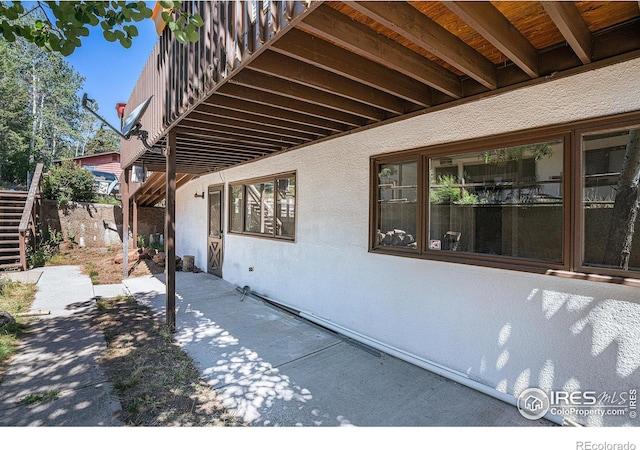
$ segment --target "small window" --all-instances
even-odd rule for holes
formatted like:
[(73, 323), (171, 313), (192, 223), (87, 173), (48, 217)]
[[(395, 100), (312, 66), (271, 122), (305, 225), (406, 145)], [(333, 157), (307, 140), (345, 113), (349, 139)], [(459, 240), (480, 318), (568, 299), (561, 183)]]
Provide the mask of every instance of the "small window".
[(418, 215), (417, 192), (418, 165), (416, 160), (401, 161), (403, 162), (382, 164), (378, 165), (378, 184), (377, 225), (375, 246), (382, 247), (391, 247), (409, 249), (417, 249), (417, 219)]
[(230, 185), (230, 207), (229, 218), (230, 224), (229, 228), (231, 232), (258, 235), (277, 238), (295, 239), (296, 177), (292, 174), (285, 174), (243, 183), (234, 184)]
[(230, 187), (229, 217), (230, 215), (230, 231), (235, 232), (243, 232), (243, 216), (244, 186), (240, 185), (236, 185)]
[(294, 238), (295, 234), (295, 215), (296, 181), (295, 176), (290, 176), (277, 179), (276, 202), (276, 235), (278, 236)]
[(270, 235), (274, 234), (275, 221), (274, 220), (274, 184), (271, 180), (267, 182), (245, 185), (245, 226), (244, 231)]
[(640, 229), (639, 201), (640, 155), (640, 127), (624, 130), (595, 134), (583, 137), (582, 210), (584, 230), (583, 235), (583, 265), (588, 266), (627, 271), (640, 272), (640, 239), (633, 237)]

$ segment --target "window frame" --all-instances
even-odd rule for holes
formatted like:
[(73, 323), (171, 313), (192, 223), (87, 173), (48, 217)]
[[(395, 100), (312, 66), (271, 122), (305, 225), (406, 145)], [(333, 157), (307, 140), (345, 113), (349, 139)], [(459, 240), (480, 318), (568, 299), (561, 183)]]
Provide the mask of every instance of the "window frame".
[[(629, 279), (635, 279), (640, 287), (640, 270), (635, 272), (584, 264), (585, 248), (585, 215), (583, 206), (584, 195), (582, 181), (582, 173), (584, 169), (583, 160), (583, 137), (636, 128), (640, 128), (640, 114), (631, 114), (628, 118), (624, 116), (617, 120), (610, 118), (602, 118), (576, 128), (574, 132), (576, 143), (573, 156), (575, 167), (574, 172), (577, 178), (576, 185), (573, 202), (574, 203), (573, 220), (578, 231), (575, 237), (575, 244), (572, 257), (575, 262), (574, 272), (586, 274), (596, 281), (601, 277), (607, 280), (612, 280), (628, 284)], [(640, 229), (636, 229), (634, 239), (640, 239)]]
[[(228, 197), (229, 210), (228, 215), (227, 229), (229, 234), (250, 236), (289, 242), (295, 242), (297, 234), (298, 200), (298, 196), (297, 183), (298, 179), (296, 170), (291, 172), (284, 172), (276, 174), (231, 182), (229, 182)], [(269, 234), (251, 231), (246, 231), (246, 214), (247, 186), (262, 183), (273, 183), (274, 189), (274, 222), (279, 218), (275, 205), (277, 204), (277, 195), (275, 191), (277, 190), (278, 181), (287, 178), (294, 178), (296, 188), (295, 195), (293, 228), (291, 236), (284, 236), (276, 234), (277, 227), (273, 226), (273, 232)], [(234, 187), (241, 187), (242, 191), (242, 198), (240, 215), (241, 231), (234, 230), (232, 226), (233, 219), (231, 209), (233, 206), (233, 200), (232, 196)]]
[[(371, 191), (374, 197), (372, 201), (372, 207), (370, 210), (370, 237), (369, 246), (370, 250), (376, 248), (384, 248), (391, 252), (399, 252), (403, 254), (419, 255), (422, 241), (423, 241), (422, 224), (422, 191), (420, 188), (420, 182), (423, 162), (419, 151), (411, 151), (407, 152), (403, 152), (387, 154), (380, 158), (375, 159), (371, 158)], [(416, 215), (416, 234), (414, 237), (417, 244), (416, 248), (376, 246), (378, 217), (378, 206), (380, 201), (378, 177), (379, 170), (380, 165), (406, 162), (415, 160), (417, 164), (417, 178), (418, 186), (417, 190)]]
[[(584, 225), (582, 177), (583, 162), (582, 145), (583, 136), (605, 133), (611, 131), (640, 127), (640, 111), (625, 113), (507, 133), (469, 139), (402, 151), (373, 155), (370, 159), (370, 209), (369, 252), (399, 256), (405, 256), (429, 260), (546, 274), (564, 277), (601, 281), (640, 286), (640, 271), (625, 271), (614, 269), (583, 265), (584, 245)], [(455, 252), (429, 249), (430, 203), (429, 159), (459, 155), (540, 142), (552, 141), (563, 139), (562, 193), (563, 199), (562, 262), (558, 263), (500, 255)], [(376, 228), (379, 219), (377, 205), (379, 195), (377, 181), (378, 167), (382, 164), (400, 163), (412, 157), (418, 157), (418, 213), (416, 238), (419, 248), (412, 250), (376, 245)], [(640, 240), (640, 230), (636, 230), (635, 238)]]

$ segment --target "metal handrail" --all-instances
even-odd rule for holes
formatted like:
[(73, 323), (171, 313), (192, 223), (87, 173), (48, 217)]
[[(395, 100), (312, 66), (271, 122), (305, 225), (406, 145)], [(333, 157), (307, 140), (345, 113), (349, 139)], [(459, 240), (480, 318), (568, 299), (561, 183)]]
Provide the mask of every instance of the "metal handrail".
[(39, 204), (35, 201), (40, 198), (41, 190), (41, 183), (44, 164), (38, 163), (31, 183), (23, 211), (19, 227), (20, 262), (23, 270), (27, 270), (27, 261), (26, 261), (28, 234), (29, 238), (33, 238), (37, 235), (36, 228), (36, 207)]

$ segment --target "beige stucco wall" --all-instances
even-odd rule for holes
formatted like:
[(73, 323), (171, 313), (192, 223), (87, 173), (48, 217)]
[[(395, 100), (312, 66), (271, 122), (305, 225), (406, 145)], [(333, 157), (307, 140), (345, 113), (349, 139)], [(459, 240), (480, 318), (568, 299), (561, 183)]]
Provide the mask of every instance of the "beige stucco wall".
[[(369, 159), (372, 155), (632, 111), (640, 110), (640, 59), (554, 80), (330, 140), (194, 180), (177, 191), (177, 253), (196, 255), (196, 265), (206, 267), (207, 200), (193, 199), (193, 191), (206, 191), (207, 186), (289, 171), (297, 172), (297, 221), (296, 242), (291, 243), (230, 234), (225, 235), (223, 278), (240, 286), (249, 285), (254, 290), (315, 317), (327, 324), (351, 331), (370, 344), (393, 351), (411, 361), (429, 361), (514, 397), (528, 387), (619, 392), (640, 387), (640, 290), (633, 287), (520, 272), (368, 253), (369, 211)], [(595, 416), (579, 419), (590, 425), (639, 425), (636, 419)]]

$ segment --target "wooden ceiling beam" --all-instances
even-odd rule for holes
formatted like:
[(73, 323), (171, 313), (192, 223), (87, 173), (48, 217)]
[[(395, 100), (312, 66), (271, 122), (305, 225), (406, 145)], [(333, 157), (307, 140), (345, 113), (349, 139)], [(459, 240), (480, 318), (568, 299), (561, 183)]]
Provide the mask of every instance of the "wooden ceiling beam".
[(537, 50), (511, 23), (502, 13), (489, 2), (479, 1), (472, 2), (468, 1), (444, 1), (443, 4), (489, 41), (493, 45), (532, 78), (539, 78), (539, 67)]
[(541, 3), (545, 10), (583, 64), (587, 64), (592, 61), (593, 49), (593, 42), (592, 35), (589, 29), (577, 8), (573, 2), (557, 1), (543, 1)]
[(450, 64), (490, 89), (496, 89), (498, 85), (495, 65), (489, 60), (463, 41), (417, 10), (406, 2), (390, 2), (371, 1), (350, 3), (350, 7), (367, 16), (441, 59)]
[[(164, 191), (166, 186), (165, 179), (165, 172), (155, 172), (152, 176), (151, 183), (147, 186), (143, 185), (143, 190), (138, 193), (136, 197), (138, 198), (145, 197), (153, 197), (165, 192)], [(194, 177), (189, 174), (180, 173), (176, 173), (176, 185), (178, 186), (181, 181), (187, 178)]]
[(215, 158), (228, 156), (230, 159), (241, 160), (245, 160), (271, 153), (266, 151), (260, 151), (250, 152), (231, 149), (223, 145), (209, 145), (188, 143), (189, 149), (184, 151), (185, 155), (201, 157), (199, 156)]
[(227, 149), (251, 152), (262, 152), (266, 151), (271, 152), (280, 150), (281, 147), (274, 145), (268, 145), (262, 144), (258, 145), (251, 143), (250, 144), (234, 143), (227, 140), (226, 141), (222, 141), (208, 134), (199, 132), (198, 130), (190, 130), (182, 129), (177, 138), (192, 142), (195, 141), (200, 142), (204, 145), (222, 145)]
[(302, 134), (316, 138), (327, 136), (329, 134), (326, 130), (300, 123), (295, 124), (272, 116), (262, 116), (230, 109), (212, 106), (208, 104), (201, 104), (193, 111), (195, 112), (217, 118), (225, 118), (249, 124), (263, 125), (286, 132), (293, 132)]
[(302, 143), (301, 141), (292, 139), (279, 138), (259, 133), (252, 133), (248, 131), (240, 131), (217, 126), (214, 124), (198, 122), (193, 120), (185, 119), (180, 122), (179, 130), (191, 129), (206, 133), (218, 139), (224, 139), (233, 142), (243, 142), (261, 145), (277, 145), (280, 147), (287, 147), (293, 145), (298, 145)]
[(255, 140), (256, 142), (263, 143), (273, 142), (274, 143), (281, 143), (284, 145), (299, 145), (309, 140), (297, 139), (289, 136), (277, 135), (246, 129), (241, 129), (233, 128), (221, 125), (216, 122), (212, 122), (209, 120), (199, 120), (190, 116), (180, 122), (181, 128), (192, 128), (212, 133), (215, 136), (229, 136), (235, 138), (243, 138)]
[(271, 50), (297, 59), (306, 63), (342, 76), (424, 107), (431, 107), (431, 89), (426, 85), (389, 68), (357, 55), (317, 37), (311, 35), (297, 29), (292, 29), (274, 43)]
[(317, 67), (300, 60), (275, 52), (268, 51), (259, 56), (248, 68), (258, 72), (280, 78), (312, 88), (331, 95), (335, 95), (379, 109), (386, 111), (395, 115), (404, 113), (407, 109), (405, 101), (389, 94), (367, 86), (343, 76)]
[(340, 96), (336, 95), (281, 78), (267, 73), (255, 71), (251, 65), (247, 70), (237, 74), (228, 83), (262, 91), (268, 93), (307, 103), (311, 105), (326, 108), (359, 117), (365, 120), (374, 121), (384, 120), (389, 115), (380, 109)]
[(148, 180), (149, 184), (145, 183), (142, 187), (140, 191), (136, 194), (136, 198), (142, 195), (146, 195), (144, 193), (154, 194), (158, 190), (165, 185), (165, 181), (164, 172), (154, 172), (154, 174), (158, 174), (157, 176), (153, 176)]
[(242, 158), (252, 158), (257, 156), (261, 156), (272, 153), (279, 150), (266, 149), (260, 150), (250, 150), (238, 148), (234, 148), (224, 143), (218, 142), (214, 142), (204, 143), (194, 138), (188, 139), (184, 139), (180, 140), (183, 147), (188, 147), (188, 150), (183, 150), (187, 153), (192, 152), (195, 154), (199, 154), (205, 152), (217, 156), (221, 156), (225, 154), (236, 155)]
[[(183, 137), (186, 139), (198, 139), (203, 142), (207, 142), (220, 143), (220, 139), (207, 131), (209, 130), (200, 130), (192, 128), (178, 128), (180, 133), (179, 137)], [(267, 149), (271, 151), (280, 150), (281, 146), (271, 143), (272, 144), (253, 142), (247, 144), (239, 143), (232, 144), (227, 140), (225, 140), (225, 145), (233, 146), (231, 147), (234, 148), (249, 150), (258, 150)]]
[(434, 88), (456, 99), (461, 98), (463, 94), (460, 79), (454, 74), (432, 61), (419, 55), (415, 52), (392, 40), (384, 37), (367, 26), (357, 22), (326, 5), (320, 5), (316, 10), (297, 25), (300, 29), (323, 38), (356, 54), (392, 69)]
[(288, 138), (297, 139), (304, 141), (310, 141), (314, 139), (315, 135), (310, 135), (294, 131), (278, 129), (259, 123), (250, 123), (234, 120), (224, 116), (218, 115), (210, 115), (194, 111), (186, 116), (186, 120), (191, 120), (203, 123), (210, 123), (222, 126), (228, 128), (262, 133), (277, 136), (284, 136)]
[(294, 124), (294, 126), (303, 125), (314, 127), (329, 133), (344, 131), (347, 129), (345, 125), (329, 120), (324, 119), (269, 105), (244, 100), (233, 96), (213, 95), (206, 101), (200, 104), (198, 108), (221, 108), (227, 111), (233, 111), (241, 113), (248, 113), (263, 117)]
[(315, 105), (305, 102), (236, 84), (230, 83), (226, 83), (218, 92), (219, 95), (224, 95), (269, 106), (283, 109), (312, 116), (318, 118), (339, 123), (351, 127), (359, 127), (370, 123), (365, 118)]

